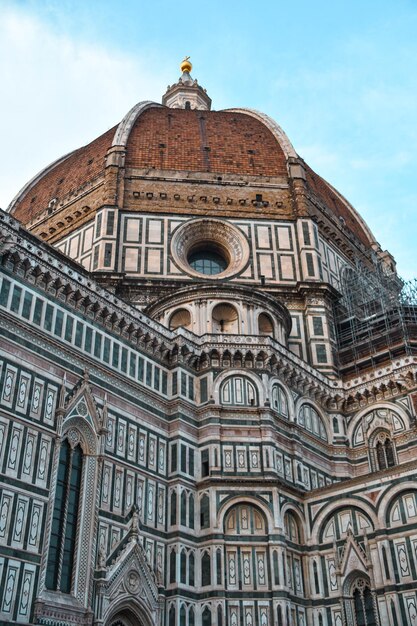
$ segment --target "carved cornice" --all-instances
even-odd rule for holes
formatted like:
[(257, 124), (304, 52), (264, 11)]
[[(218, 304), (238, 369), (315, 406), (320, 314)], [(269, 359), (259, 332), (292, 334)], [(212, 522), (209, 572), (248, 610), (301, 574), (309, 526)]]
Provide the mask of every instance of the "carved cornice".
[[(396, 360), (389, 366), (349, 381), (328, 378), (270, 337), (235, 335), (204, 335), (199, 337), (182, 328), (171, 331), (100, 286), (84, 268), (27, 231), (10, 215), (0, 211), (0, 256), (9, 269), (56, 298), (133, 345), (169, 366), (183, 364), (200, 373), (211, 367), (230, 367), (234, 360), (242, 359), (240, 367), (265, 370), (285, 381), (290, 388), (313, 399), (327, 409), (354, 411), (363, 406), (370, 405), (381, 399), (391, 398), (417, 388), (417, 357), (406, 357)], [(253, 355), (252, 360), (244, 358), (249, 352)], [(221, 365), (226, 355), (229, 363)], [(218, 363), (213, 363), (213, 355), (217, 359)]]

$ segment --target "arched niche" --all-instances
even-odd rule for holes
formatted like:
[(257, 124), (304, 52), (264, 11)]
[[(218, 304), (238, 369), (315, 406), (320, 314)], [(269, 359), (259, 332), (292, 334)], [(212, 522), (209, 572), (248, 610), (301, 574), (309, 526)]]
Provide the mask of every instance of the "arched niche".
[(189, 310), (185, 308), (179, 308), (170, 315), (169, 322), (169, 330), (175, 330), (178, 328), (182, 327), (190, 330), (192, 323), (191, 314)]
[(266, 313), (260, 313), (258, 317), (258, 332), (260, 336), (266, 336), (275, 337), (274, 324), (272, 319), (270, 315)]
[(237, 309), (232, 305), (228, 303), (219, 303), (212, 309), (212, 332), (216, 333), (239, 334), (239, 317)]

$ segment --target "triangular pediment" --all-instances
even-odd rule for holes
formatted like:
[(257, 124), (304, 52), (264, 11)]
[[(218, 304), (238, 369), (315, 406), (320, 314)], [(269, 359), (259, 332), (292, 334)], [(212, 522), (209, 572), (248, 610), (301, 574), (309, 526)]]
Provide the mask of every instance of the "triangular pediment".
[(142, 610), (143, 614), (148, 616), (151, 623), (158, 623), (158, 617), (160, 609), (160, 599), (157, 578), (149, 563), (139, 537), (139, 533), (133, 528), (124, 538), (106, 561), (99, 555), (99, 566), (95, 577), (97, 586), (103, 599), (100, 612), (104, 620), (108, 616), (115, 604), (134, 605)]
[(350, 573), (355, 570), (363, 571), (365, 574), (369, 568), (369, 563), (364, 550), (360, 547), (351, 533), (348, 533), (341, 560), (340, 569), (342, 576), (346, 576)]
[(102, 417), (100, 409), (98, 407), (90, 386), (88, 374), (85, 372), (83, 378), (78, 381), (71, 391), (67, 394), (63, 400), (61, 408), (64, 414), (63, 423), (75, 417), (80, 417), (88, 423), (96, 433), (99, 432), (102, 426)]

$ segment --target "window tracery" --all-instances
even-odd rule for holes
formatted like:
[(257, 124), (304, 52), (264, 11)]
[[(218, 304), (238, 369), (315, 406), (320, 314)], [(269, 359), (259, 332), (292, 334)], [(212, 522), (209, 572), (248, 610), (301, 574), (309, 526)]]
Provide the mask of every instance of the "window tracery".
[(379, 431), (372, 439), (370, 443), (371, 463), (372, 469), (377, 471), (389, 468), (396, 465), (396, 458), (394, 444), (388, 432), (384, 431)]
[(272, 389), (271, 400), (272, 404), (272, 408), (276, 410), (280, 415), (288, 419), (289, 415), (288, 406), (288, 401), (287, 396), (285, 392), (279, 384), (275, 384)]
[(246, 406), (258, 406), (258, 396), (257, 391), (253, 383), (246, 377), (237, 376), (228, 378), (222, 385), (220, 393), (221, 403), (225, 405)]
[(376, 618), (373, 598), (368, 581), (361, 577), (357, 577), (352, 586), (351, 591), (353, 598), (353, 607), (355, 618), (355, 626), (377, 626), (378, 623)]
[(80, 445), (77, 431), (71, 429), (62, 443), (59, 458), (57, 480), (49, 549), (46, 577), (46, 588), (65, 593), (71, 593), (78, 516), (79, 510), (83, 457), (83, 453)]
[(312, 434), (324, 440), (324, 441), (328, 441), (327, 433), (322, 419), (318, 413), (316, 409), (309, 404), (305, 404), (300, 407), (298, 414), (298, 424)]

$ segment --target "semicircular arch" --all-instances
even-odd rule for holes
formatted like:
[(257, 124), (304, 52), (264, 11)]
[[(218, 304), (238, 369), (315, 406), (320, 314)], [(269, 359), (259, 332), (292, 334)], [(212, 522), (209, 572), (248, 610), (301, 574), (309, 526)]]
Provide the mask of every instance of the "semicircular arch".
[(326, 438), (327, 442), (332, 442), (332, 433), (328, 421), (328, 417), (324, 415), (321, 407), (315, 402), (309, 398), (301, 397), (296, 400), (294, 411), (294, 421), (298, 424), (298, 417), (301, 409), (305, 406), (310, 406), (317, 413), (326, 434)]
[(410, 492), (417, 492), (416, 482), (411, 480), (398, 484), (389, 486), (377, 500), (377, 507), (378, 523), (382, 529), (389, 521), (387, 517), (391, 508), (394, 503), (395, 499), (403, 493)]
[(410, 417), (408, 413), (405, 408), (393, 403), (389, 402), (381, 402), (369, 407), (365, 408), (358, 412), (354, 418), (351, 421), (347, 430), (347, 436), (349, 441), (353, 442), (353, 438), (354, 434), (361, 423), (363, 418), (375, 411), (379, 409), (386, 409), (398, 414), (399, 418), (403, 420), (406, 430), (410, 425)]
[(351, 507), (364, 514), (369, 518), (372, 523), (375, 531), (379, 526), (379, 521), (375, 509), (367, 502), (361, 499), (349, 497), (342, 500), (343, 501), (332, 502), (325, 506), (317, 515), (312, 525), (311, 534), (311, 540), (313, 544), (317, 544), (319, 542), (320, 534), (326, 522), (329, 521), (332, 516), (344, 509)]
[(295, 418), (295, 404), (294, 399), (288, 387), (284, 384), (282, 382), (278, 377), (274, 377), (269, 380), (269, 386), (268, 390), (270, 401), (272, 400), (272, 395), (274, 386), (278, 386), (282, 390), (286, 397), (288, 409), (288, 419), (293, 422)]
[(217, 524), (216, 528), (221, 529), (224, 527), (224, 522), (227, 515), (235, 506), (245, 503), (259, 509), (265, 519), (267, 527), (267, 533), (269, 534), (274, 527), (274, 525), (272, 513), (266, 503), (255, 497), (249, 496), (230, 496), (221, 503), (217, 515)]
[(258, 395), (258, 405), (261, 406), (264, 404), (266, 396), (266, 390), (264, 385), (258, 377), (251, 372), (245, 370), (243, 374), (242, 370), (241, 370), (233, 369), (222, 372), (215, 380), (213, 387), (213, 397), (215, 404), (221, 404), (221, 398), (220, 391), (223, 384), (228, 378), (239, 377), (243, 377), (249, 380), (254, 385)]

